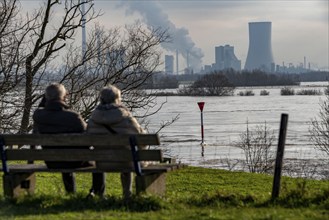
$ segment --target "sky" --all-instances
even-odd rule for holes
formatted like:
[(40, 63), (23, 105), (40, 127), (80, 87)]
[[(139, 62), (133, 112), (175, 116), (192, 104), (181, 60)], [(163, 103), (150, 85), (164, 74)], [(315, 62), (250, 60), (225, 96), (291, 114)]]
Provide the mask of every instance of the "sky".
[[(272, 50), (275, 63), (281, 65), (291, 63), (296, 66), (304, 62), (304, 57), (313, 69), (329, 70), (329, 0), (229, 0), (164, 0), (160, 1), (148, 0), (94, 0), (95, 8), (104, 14), (96, 20), (107, 29), (133, 23), (138, 19), (148, 25), (167, 28), (173, 38), (173, 45), (164, 45), (164, 54), (175, 55), (176, 48), (181, 51), (179, 64), (181, 69), (186, 68), (185, 50), (189, 51), (189, 60), (199, 66), (210, 65), (215, 62), (215, 47), (229, 44), (234, 47), (235, 56), (241, 61), (243, 69), (247, 57), (249, 42), (248, 22), (256, 22), (267, 21), (272, 22)], [(30, 10), (39, 6), (42, 0), (21, 0), (24, 10)]]

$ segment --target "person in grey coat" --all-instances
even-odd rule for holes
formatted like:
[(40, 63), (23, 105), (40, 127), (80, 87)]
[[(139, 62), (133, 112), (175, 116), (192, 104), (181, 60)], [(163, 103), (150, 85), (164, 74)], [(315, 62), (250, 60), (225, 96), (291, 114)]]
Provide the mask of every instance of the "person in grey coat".
[[(67, 94), (65, 87), (61, 84), (57, 83), (53, 83), (46, 88), (44, 105), (39, 106), (35, 111), (33, 115), (34, 125), (34, 133), (48, 134), (67, 133), (81, 133), (85, 132), (87, 124), (83, 119), (80, 114), (70, 109), (65, 102), (65, 98)], [(45, 161), (48, 168), (74, 168), (90, 166), (93, 165), (87, 161), (66, 162), (60, 161)], [(105, 190), (105, 179), (103, 173), (93, 173), (93, 185), (91, 191), (93, 191), (103, 197)], [(75, 177), (74, 173), (62, 173), (62, 178), (64, 183), (65, 189), (68, 193), (72, 193), (76, 191)], [(44, 149), (57, 149), (59, 150), (68, 147), (56, 146), (43, 146)], [(88, 146), (81, 148), (90, 148)]]
[[(90, 133), (97, 133), (102, 134), (106, 133), (119, 134), (132, 134), (145, 133), (144, 129), (140, 125), (137, 120), (133, 117), (131, 113), (121, 102), (121, 92), (116, 86), (110, 85), (101, 90), (100, 95), (100, 103), (92, 113), (88, 121), (87, 132)], [(129, 199), (132, 194), (132, 173), (125, 173), (120, 174), (123, 191), (123, 196), (125, 200)], [(109, 165), (113, 166), (117, 165), (123, 167), (121, 166), (132, 165), (130, 164), (125, 164), (121, 163), (117, 164), (112, 163)], [(102, 166), (102, 164), (96, 162), (96, 166)], [(130, 150), (129, 146), (123, 146), (129, 148)]]

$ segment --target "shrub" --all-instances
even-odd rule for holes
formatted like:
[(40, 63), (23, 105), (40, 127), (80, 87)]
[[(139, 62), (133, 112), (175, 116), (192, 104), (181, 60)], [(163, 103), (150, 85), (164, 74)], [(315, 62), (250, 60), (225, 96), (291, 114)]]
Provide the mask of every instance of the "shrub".
[(265, 96), (269, 95), (270, 92), (266, 90), (261, 90), (260, 93), (261, 96)]
[(314, 143), (315, 148), (323, 152), (328, 156), (329, 156), (329, 120), (328, 121), (329, 113), (329, 95), (326, 95), (326, 100), (322, 101), (320, 104), (320, 110), (318, 116), (318, 118), (311, 119), (311, 125), (309, 129), (311, 141)]
[(294, 89), (293, 89), (289, 87), (285, 87), (281, 89), (280, 94), (283, 95), (295, 95), (295, 93)]
[(322, 94), (320, 90), (314, 89), (303, 89), (299, 91), (298, 90), (297, 95), (320, 95)]
[(249, 125), (247, 121), (247, 128), (245, 132), (240, 135), (240, 140), (234, 144), (235, 146), (243, 150), (245, 155), (246, 162), (249, 172), (258, 173), (264, 173), (269, 172), (273, 168), (275, 160), (275, 156), (271, 149), (274, 138), (274, 132), (269, 129), (266, 124), (266, 122), (264, 126), (256, 126), (256, 128), (252, 130), (249, 129)]
[(251, 90), (245, 90), (247, 91), (242, 92), (244, 91), (240, 91), (238, 94), (238, 95), (243, 96), (254, 96), (255, 95), (253, 91)]
[(157, 96), (176, 96), (178, 95), (173, 92), (169, 92), (162, 91), (158, 92), (152, 93), (152, 95)]
[(234, 87), (222, 73), (217, 72), (213, 72), (213, 73), (203, 75), (201, 78), (194, 82), (191, 86), (178, 90), (178, 94), (181, 95), (202, 96), (226, 96), (233, 95), (234, 90), (235, 88)]
[(328, 86), (326, 86), (325, 90), (324, 88), (324, 93), (325, 95), (329, 95), (329, 84)]

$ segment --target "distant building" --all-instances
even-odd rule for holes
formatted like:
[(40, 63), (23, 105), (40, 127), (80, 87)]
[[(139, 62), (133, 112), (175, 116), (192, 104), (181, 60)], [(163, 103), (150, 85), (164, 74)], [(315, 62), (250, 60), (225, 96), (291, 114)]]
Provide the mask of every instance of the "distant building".
[(212, 71), (212, 66), (210, 65), (205, 65), (203, 71), (201, 72), (205, 72), (208, 73)]
[(234, 53), (234, 47), (229, 45), (224, 45), (226, 46), (219, 46), (215, 47), (215, 62), (214, 67), (213, 65), (214, 70), (218, 70), (229, 69), (231, 68), (237, 71), (240, 71), (241, 69), (241, 61), (237, 59), (237, 58)]
[(275, 63), (271, 63), (271, 73), (273, 73), (277, 70), (276, 69)]
[(273, 65), (274, 61), (272, 53), (271, 38), (271, 29), (272, 25), (271, 22), (249, 22), (249, 46), (248, 53), (244, 69), (249, 70), (260, 69), (266, 71), (273, 71)]
[(189, 75), (190, 74), (194, 74), (194, 72), (192, 68), (185, 68), (184, 70), (184, 74)]
[(165, 55), (165, 73), (168, 74), (173, 74), (174, 72), (174, 56), (170, 55)]
[(299, 74), (300, 73), (306, 73), (312, 70), (310, 68), (308, 69), (304, 68), (305, 64), (303, 63), (299, 63), (299, 65), (295, 65), (289, 62), (287, 67), (283, 62), (283, 65), (276, 65), (276, 67), (275, 72), (282, 73), (287, 73), (291, 74), (295, 73)]

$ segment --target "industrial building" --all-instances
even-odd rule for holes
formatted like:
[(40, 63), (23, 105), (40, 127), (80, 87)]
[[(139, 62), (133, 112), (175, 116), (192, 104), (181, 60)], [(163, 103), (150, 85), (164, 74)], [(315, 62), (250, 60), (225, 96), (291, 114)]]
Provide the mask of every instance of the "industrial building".
[(231, 69), (231, 68), (237, 71), (240, 71), (241, 69), (241, 60), (238, 60), (234, 53), (234, 47), (229, 45), (224, 45), (226, 46), (219, 46), (215, 47), (215, 64), (213, 65), (213, 69), (216, 70)]
[(174, 72), (174, 56), (172, 55), (165, 55), (165, 73), (168, 74), (173, 74)]

